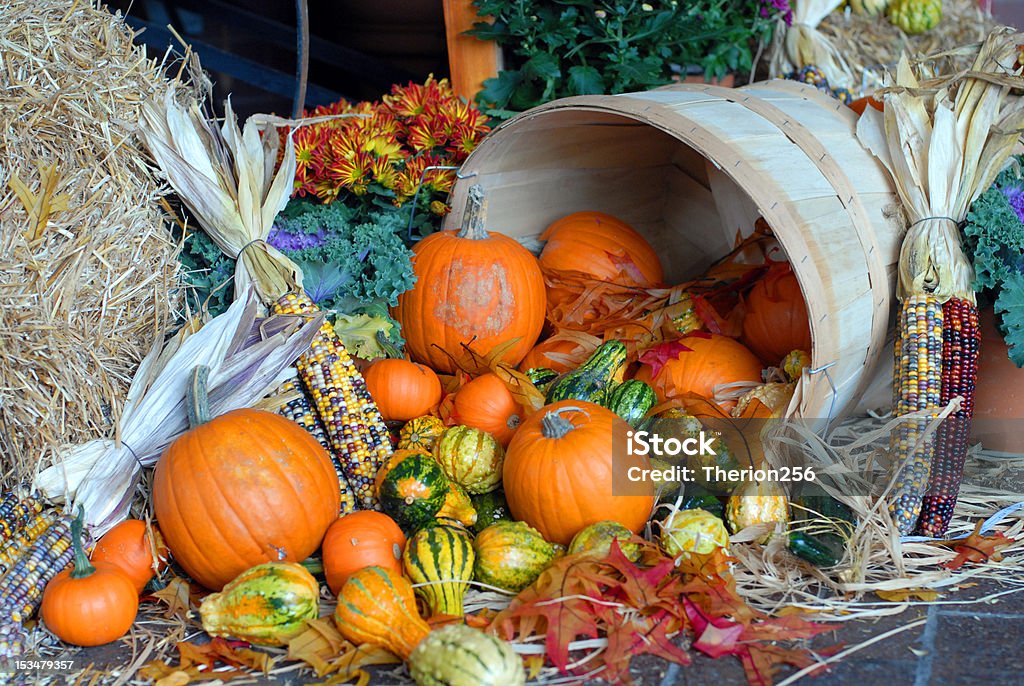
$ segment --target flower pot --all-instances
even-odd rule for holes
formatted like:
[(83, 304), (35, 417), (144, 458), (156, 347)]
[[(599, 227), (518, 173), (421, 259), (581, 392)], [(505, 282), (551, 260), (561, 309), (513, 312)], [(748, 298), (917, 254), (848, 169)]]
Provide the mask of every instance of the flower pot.
[(994, 312), (990, 307), (979, 312), (982, 338), (975, 401), (974, 420), (972, 424), (972, 442), (981, 442), (985, 449), (1001, 452), (1024, 453), (1024, 369), (1016, 367), (1008, 357), (1007, 348), (996, 326)]

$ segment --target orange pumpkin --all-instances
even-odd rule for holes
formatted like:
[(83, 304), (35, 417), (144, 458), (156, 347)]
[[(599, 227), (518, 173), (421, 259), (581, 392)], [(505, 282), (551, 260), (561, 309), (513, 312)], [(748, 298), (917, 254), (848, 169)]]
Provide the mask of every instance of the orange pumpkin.
[(401, 359), (381, 359), (371, 364), (363, 374), (369, 392), (385, 420), (390, 421), (406, 421), (425, 414), (438, 405), (441, 399), (441, 383), (435, 372), (426, 366)]
[(869, 105), (879, 111), (884, 111), (884, 107), (883, 103), (871, 96), (866, 96), (853, 100), (848, 106), (855, 111), (859, 115), (861, 115)]
[[(512, 366), (519, 363), (539, 337), (545, 319), (545, 282), (536, 258), (515, 240), (499, 233), (485, 231), (479, 207), (460, 231), (447, 231), (431, 234), (415, 245), (412, 261), (416, 282), (414, 287), (401, 295), (391, 315), (400, 323), (410, 357), (440, 372), (451, 373), (456, 369), (453, 361), (464, 354), (463, 345), (469, 345), (475, 352), (486, 355), (499, 345), (510, 344), (501, 359)], [(482, 203), (482, 195), (472, 197)]]
[(334, 522), (328, 529), (322, 545), (322, 555), (325, 577), (330, 588), (336, 596), (350, 575), (361, 569), (372, 566), (378, 566), (402, 574), (402, 555), (406, 540), (400, 528), (390, 517), (380, 512), (365, 510), (345, 515)]
[(593, 403), (575, 400), (565, 400), (547, 406), (527, 419), (521, 426), (509, 446), (503, 469), (503, 481), (506, 499), (514, 519), (525, 522), (539, 531), (550, 542), (568, 545), (579, 530), (601, 521), (615, 521), (638, 533), (650, 517), (655, 500), (652, 481), (629, 481), (630, 468), (651, 469), (647, 457), (627, 451), (628, 424), (611, 411)]
[(417, 613), (415, 595), (410, 582), (398, 572), (379, 567), (371, 566), (355, 572), (340, 590), (334, 616), (335, 623), (343, 637), (356, 645), (379, 645), (406, 661), (410, 654), (430, 633), (430, 627)]
[(328, 527), (339, 516), (340, 486), (328, 452), (307, 431), (282, 416), (260, 410), (238, 409), (210, 420), (205, 384), (206, 367), (195, 371), (188, 401), (191, 429), (172, 442), (156, 465), (153, 486), (154, 509), (166, 542), (178, 563), (193, 579), (208, 589), (218, 590), (248, 568), (270, 561), (302, 561), (318, 548)]
[[(128, 519), (115, 526), (100, 538), (92, 555), (91, 559), (94, 564), (109, 563), (122, 569), (135, 585), (138, 592), (142, 592), (146, 585), (158, 571), (166, 567), (168, 551), (159, 529), (154, 525), (150, 525), (151, 533), (147, 529), (146, 522), (134, 519)], [(154, 568), (154, 550), (157, 558)]]
[[(595, 338), (593, 346), (585, 346), (573, 340), (554, 337), (540, 342), (530, 350), (520, 364), (519, 369), (525, 372), (533, 368), (548, 368), (560, 374), (568, 372), (583, 363), (596, 348), (600, 344), (600, 340)], [(563, 361), (549, 358), (548, 353), (554, 353), (558, 355), (571, 355), (577, 359), (576, 364), (568, 364)]]
[(787, 354), (794, 350), (811, 351), (811, 336), (807, 308), (799, 285), (789, 263), (776, 263), (751, 289), (746, 298), (746, 311), (743, 322), (742, 342), (767, 365), (778, 365)]
[(459, 389), (454, 398), (454, 418), (459, 424), (479, 429), (491, 434), (504, 448), (508, 445), (519, 426), (523, 415), (523, 407), (517, 402), (508, 388), (495, 373), (490, 373), (478, 377)]
[(655, 391), (660, 401), (683, 398), (692, 393), (710, 400), (715, 396), (714, 388), (719, 385), (743, 381), (761, 383), (762, 363), (754, 354), (740, 343), (731, 338), (715, 334), (697, 333), (683, 338), (678, 342), (689, 350), (683, 350), (674, 358), (667, 361), (656, 374), (650, 364), (643, 364), (634, 377), (649, 384)]

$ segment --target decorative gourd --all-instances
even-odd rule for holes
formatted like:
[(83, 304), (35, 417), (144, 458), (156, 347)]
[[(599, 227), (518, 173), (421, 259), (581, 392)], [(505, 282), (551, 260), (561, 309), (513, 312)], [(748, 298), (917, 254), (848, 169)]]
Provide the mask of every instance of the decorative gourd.
[(791, 402), (795, 391), (796, 383), (789, 383), (773, 382), (754, 387), (742, 395), (737, 401), (736, 405), (731, 412), (733, 417), (742, 417), (751, 410), (750, 405), (755, 399), (764, 407), (756, 406), (754, 417), (779, 417), (783, 415)]
[[(731, 493), (741, 481), (728, 478), (729, 473), (741, 469), (741, 465), (719, 432), (714, 431), (704, 426), (699, 419), (688, 414), (683, 409), (671, 408), (643, 422), (643, 429), (664, 439), (673, 438), (682, 441), (691, 438), (699, 439), (702, 431), (713, 436), (710, 440), (710, 446), (714, 454), (698, 452), (694, 454), (685, 456), (684, 463), (691, 472), (693, 483), (716, 493), (725, 494)], [(678, 459), (668, 456), (665, 466), (678, 463)], [(659, 469), (665, 468), (659, 464)]]
[(800, 350), (793, 350), (785, 356), (782, 361), (781, 366), (788, 381), (795, 382), (801, 378), (805, 369), (810, 367), (811, 361), (810, 356), (807, 352)]
[(655, 376), (650, 364), (643, 364), (635, 375), (636, 379), (646, 382), (654, 389), (660, 402), (685, 397), (692, 392), (709, 400), (714, 398), (716, 386), (742, 381), (756, 383), (761, 383), (762, 363), (753, 353), (740, 343), (726, 336), (698, 332), (685, 337), (678, 342), (688, 349), (680, 352), (676, 358), (668, 360)]
[[(92, 564), (107, 563), (120, 567), (134, 583), (138, 593), (142, 592), (147, 584), (158, 571), (167, 567), (168, 550), (156, 525), (147, 526), (145, 521), (134, 519), (128, 519), (115, 526), (100, 538), (91, 556)], [(157, 560), (154, 565), (154, 552)]]
[(301, 561), (318, 549), (328, 527), (338, 518), (340, 498), (339, 480), (327, 452), (308, 431), (280, 415), (253, 409), (237, 409), (211, 420), (206, 395), (207, 368), (201, 367), (193, 374), (188, 403), (191, 428), (170, 445), (157, 463), (153, 484), (153, 504), (167, 546), (190, 577), (205, 587), (215, 591), (247, 569), (267, 561)]
[(394, 519), (406, 533), (410, 533), (433, 520), (442, 507), (447, 496), (449, 482), (440, 466), (431, 456), (420, 453), (413, 453), (392, 466), (381, 481), (378, 496), (384, 512)]
[(469, 200), (462, 230), (433, 233), (416, 244), (412, 260), (416, 281), (414, 287), (401, 295), (391, 315), (400, 323), (408, 352), (414, 360), (424, 363), (440, 373), (454, 373), (454, 361), (464, 354), (463, 344), (483, 355), (518, 338), (503, 355), (503, 362), (516, 366), (536, 342), (543, 327), (545, 315), (545, 283), (537, 258), (511, 237), (484, 230), (482, 205), (483, 193), (478, 185), (469, 190)]
[(541, 393), (545, 394), (550, 386), (559, 376), (557, 372), (549, 368), (540, 367), (536, 367), (524, 372), (527, 377)]
[(849, 0), (849, 4), (851, 11), (855, 14), (867, 16), (873, 16), (877, 15), (885, 10), (888, 4), (888, 0)]
[(630, 379), (613, 387), (605, 404), (608, 408), (620, 416), (635, 428), (646, 415), (657, 403), (657, 397), (653, 389), (645, 382), (635, 379)]
[(95, 646), (109, 643), (123, 636), (134, 622), (138, 608), (138, 594), (133, 580), (118, 567), (107, 563), (91, 564), (82, 546), (83, 511), (80, 507), (78, 515), (72, 524), (72, 544), (74, 548), (74, 566), (60, 572), (46, 585), (41, 602), (41, 616), (52, 633), (66, 643), (79, 646)]
[(477, 512), (467, 492), (456, 483), (449, 481), (449, 490), (441, 509), (437, 512), (436, 517), (448, 519), (456, 522), (465, 527), (471, 527), (475, 525), (478, 519)]
[(405, 459), (413, 455), (424, 455), (432, 458), (431, 452), (418, 448), (398, 448), (378, 470), (375, 476), (375, 482), (374, 491), (379, 500), (381, 487), (385, 478), (395, 466), (399, 464)]
[(448, 615), (461, 617), (464, 613), (463, 600), (468, 587), (468, 582), (472, 580), (475, 557), (472, 539), (467, 530), (451, 526), (439, 525), (423, 528), (411, 537), (403, 556), (404, 572), (414, 584), (428, 584), (414, 588), (417, 595), (422, 597), (432, 615)]
[(942, 0), (893, 0), (888, 6), (888, 20), (909, 35), (914, 35), (926, 32), (936, 27), (942, 19)]
[(626, 476), (631, 468), (651, 469), (649, 459), (627, 449), (628, 424), (608, 409), (584, 401), (570, 400), (549, 405), (529, 417), (520, 428), (509, 447), (503, 471), (503, 484), (510, 511), (515, 519), (524, 521), (539, 530), (547, 540), (567, 546), (576, 533), (590, 524), (607, 520), (617, 521), (635, 533), (641, 530), (651, 513), (654, 503), (654, 490), (651, 481), (629, 481)]
[(416, 613), (416, 600), (411, 584), (399, 573), (377, 567), (367, 567), (353, 574), (341, 588), (333, 618), (338, 629), (344, 638), (357, 645), (368, 644), (382, 646), (405, 661), (430, 632), (430, 626)]
[[(577, 365), (565, 362), (562, 356), (567, 355), (580, 356), (579, 363), (584, 360), (597, 348), (597, 342), (593, 345), (586, 345), (573, 339), (553, 337), (540, 342), (530, 350), (519, 365), (519, 369), (526, 372), (532, 369), (541, 368), (551, 369), (559, 374), (566, 373)], [(555, 357), (549, 355), (554, 353)]]
[[(789, 512), (788, 499), (777, 482), (767, 480), (758, 482), (749, 481), (738, 488), (728, 500), (725, 510), (726, 521), (731, 531), (736, 533), (748, 527), (762, 524), (779, 523), (786, 524), (789, 520)], [(771, 531), (756, 539), (760, 542), (765, 542), (771, 537)]]
[(417, 686), (526, 686), (526, 673), (521, 659), (509, 644), (494, 636), (463, 624), (450, 624), (433, 631), (410, 655), (408, 665), (410, 674)]
[(489, 526), (500, 521), (512, 521), (505, 496), (504, 491), (499, 489), (488, 493), (470, 497), (477, 514), (477, 520), (472, 529), (474, 533), (478, 533)]
[(607, 557), (611, 549), (611, 544), (613, 540), (617, 541), (621, 551), (631, 561), (638, 561), (640, 554), (640, 548), (638, 544), (631, 541), (633, 533), (621, 524), (613, 521), (603, 521), (588, 526), (576, 534), (568, 547), (568, 554), (584, 554), (601, 558)]
[(500, 485), (505, 451), (493, 436), (479, 429), (463, 426), (455, 426), (449, 428), (436, 443), (434, 449), (434, 457), (448, 478), (463, 487), (469, 494), (480, 494), (495, 490)]
[(447, 428), (440, 418), (428, 415), (411, 419), (401, 428), (399, 436), (398, 449), (416, 449), (428, 452), (432, 450), (434, 444)]
[(480, 429), (492, 435), (503, 447), (507, 446), (521, 422), (523, 414), (523, 408), (515, 399), (509, 389), (495, 373), (488, 373), (475, 378), (457, 391), (454, 398), (454, 420), (462, 425)]
[(807, 308), (798, 282), (789, 263), (775, 263), (761, 279), (756, 282), (747, 295), (745, 301), (746, 307), (743, 323), (742, 342), (765, 364), (776, 365), (792, 350), (811, 350), (811, 336)]
[(693, 552), (701, 554), (709, 554), (719, 547), (728, 547), (729, 537), (724, 522), (718, 517), (702, 509), (675, 510), (661, 523), (659, 540), (662, 550), (671, 557), (677, 557), (685, 552)]
[(382, 359), (372, 363), (364, 372), (367, 389), (386, 421), (407, 421), (425, 414), (438, 405), (441, 399), (441, 385), (436, 373), (428, 367), (402, 359)]
[(212, 636), (231, 637), (262, 645), (283, 645), (303, 631), (307, 620), (317, 619), (319, 615), (319, 586), (315, 578), (302, 565), (295, 563), (268, 562), (245, 571), (225, 586), (221, 592), (206, 596), (199, 607), (203, 629)]
[(384, 513), (366, 510), (346, 514), (335, 521), (328, 529), (322, 545), (322, 555), (325, 579), (332, 592), (336, 595), (349, 576), (360, 569), (370, 566), (378, 566), (402, 573), (401, 558), (406, 542), (403, 532), (394, 520)]
[(621, 341), (613, 340), (604, 343), (578, 368), (564, 375), (549, 387), (546, 399), (549, 404), (568, 399), (584, 400), (599, 404), (605, 404), (610, 389), (613, 385), (622, 381), (627, 357), (627, 348)]
[(476, 558), (474, 568), (474, 579), (479, 582), (511, 591), (517, 592), (529, 585), (565, 550), (549, 542), (535, 529), (524, 522), (510, 522), (502, 521), (488, 527), (477, 534), (474, 543)]

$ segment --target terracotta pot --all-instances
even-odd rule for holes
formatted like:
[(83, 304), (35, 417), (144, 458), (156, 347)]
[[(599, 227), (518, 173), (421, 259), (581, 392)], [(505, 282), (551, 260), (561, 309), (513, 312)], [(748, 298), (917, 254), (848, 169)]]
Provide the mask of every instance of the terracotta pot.
[(979, 376), (976, 389), (974, 419), (972, 426), (972, 441), (980, 441), (985, 449), (1003, 452), (1024, 453), (1024, 369), (1016, 367), (1008, 357), (1007, 348), (996, 326), (993, 310), (987, 307), (980, 312), (980, 325), (982, 338), (979, 365)]

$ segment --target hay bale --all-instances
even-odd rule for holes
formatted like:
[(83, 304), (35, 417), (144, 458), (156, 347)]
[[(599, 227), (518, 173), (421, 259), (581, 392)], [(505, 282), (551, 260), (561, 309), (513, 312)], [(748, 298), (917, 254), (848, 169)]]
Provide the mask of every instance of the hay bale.
[(7, 0), (0, 14), (0, 247), (0, 485), (6, 489), (32, 477), (38, 469), (49, 464), (57, 447), (112, 434), (131, 379), (141, 359), (173, 317), (178, 267), (177, 250), (158, 202), (165, 189), (148, 164), (134, 133), (142, 101), (164, 80), (160, 64), (148, 59), (122, 20), (87, 0)]

